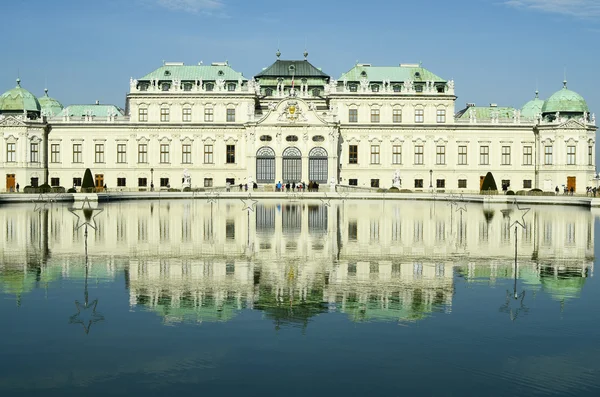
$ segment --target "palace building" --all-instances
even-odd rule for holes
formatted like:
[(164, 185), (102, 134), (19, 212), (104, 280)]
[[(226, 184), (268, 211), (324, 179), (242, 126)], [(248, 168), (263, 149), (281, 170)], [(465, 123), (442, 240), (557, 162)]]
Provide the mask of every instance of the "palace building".
[(556, 186), (572, 188), (583, 193), (587, 186), (595, 186), (595, 118), (582, 97), (567, 87), (567, 82), (545, 101), (538, 94), (521, 108), (470, 105), (456, 107), (455, 81), (448, 81), (417, 64), (382, 66), (357, 64), (336, 79), (310, 63), (306, 52), (302, 60), (282, 60), (279, 51), (275, 62), (249, 79), (225, 62), (193, 65), (167, 63), (143, 77), (132, 78), (124, 109), (114, 105), (99, 104), (63, 106), (46, 93), (38, 98), (22, 87), (20, 81), (0, 97), (0, 162), (6, 183), (0, 186), (0, 191), (12, 191), (18, 182), (21, 187), (45, 184), (67, 188), (80, 185), (86, 168), (90, 168), (98, 186), (131, 190), (214, 187), (258, 182), (259, 186), (314, 181), (327, 186), (334, 184), (371, 188), (389, 188), (399, 175), (402, 189), (479, 192), (484, 176), (491, 171), (498, 186), (508, 184), (513, 191), (535, 188), (553, 192)]

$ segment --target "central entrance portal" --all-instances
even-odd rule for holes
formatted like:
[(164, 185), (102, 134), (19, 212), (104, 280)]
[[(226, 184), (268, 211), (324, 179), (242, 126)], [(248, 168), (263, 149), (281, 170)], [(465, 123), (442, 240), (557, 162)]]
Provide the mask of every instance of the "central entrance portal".
[(295, 147), (290, 147), (285, 149), (283, 153), (282, 160), (283, 164), (282, 171), (282, 183), (300, 182), (302, 178), (302, 155), (299, 149)]

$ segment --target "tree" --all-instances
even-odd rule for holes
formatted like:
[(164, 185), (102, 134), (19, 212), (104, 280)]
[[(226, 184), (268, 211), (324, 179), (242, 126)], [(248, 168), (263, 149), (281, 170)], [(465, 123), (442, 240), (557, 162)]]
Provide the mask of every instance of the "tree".
[(491, 172), (488, 172), (485, 177), (482, 184), (481, 190), (484, 191), (498, 191), (497, 186), (493, 176)]
[(84, 174), (84, 176), (81, 187), (81, 191), (87, 193), (91, 193), (95, 187), (94, 182), (91, 171), (88, 167)]

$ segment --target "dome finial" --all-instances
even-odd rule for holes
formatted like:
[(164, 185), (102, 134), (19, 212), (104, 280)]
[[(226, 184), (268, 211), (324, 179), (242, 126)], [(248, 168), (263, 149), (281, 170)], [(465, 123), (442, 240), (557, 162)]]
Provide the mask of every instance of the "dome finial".
[(46, 96), (48, 96), (48, 89), (46, 88), (44, 89), (45, 95)]
[(19, 88), (20, 86), (21, 79), (19, 78), (16, 79), (17, 85)]
[(566, 89), (567, 89), (567, 80), (565, 80), (567, 79), (563, 80), (563, 88)]
[(281, 54), (280, 50), (278, 49), (276, 53), (276, 56), (278, 60), (280, 58)]
[(306, 49), (305, 50), (303, 54), (305, 59), (307, 59), (308, 55), (308, 53)]
[(535, 98), (538, 99), (539, 97), (539, 92), (536, 88), (535, 94)]

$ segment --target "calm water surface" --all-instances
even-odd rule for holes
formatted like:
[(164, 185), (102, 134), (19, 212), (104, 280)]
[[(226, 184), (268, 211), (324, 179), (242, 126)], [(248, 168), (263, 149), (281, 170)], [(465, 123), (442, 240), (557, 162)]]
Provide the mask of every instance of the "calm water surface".
[[(251, 212), (241, 200), (214, 200), (193, 200), (113, 203), (71, 213), (72, 204), (0, 206), (0, 396), (188, 395), (301, 396), (363, 395), (518, 396), (545, 395), (600, 396), (600, 285), (594, 276), (597, 217), (588, 208), (534, 207), (527, 213), (511, 206), (470, 204), (456, 207), (445, 202), (428, 203), (343, 201), (259, 201)], [(516, 269), (514, 220), (524, 220), (527, 229), (517, 229), (517, 263)], [(86, 253), (85, 221), (89, 222)]]

